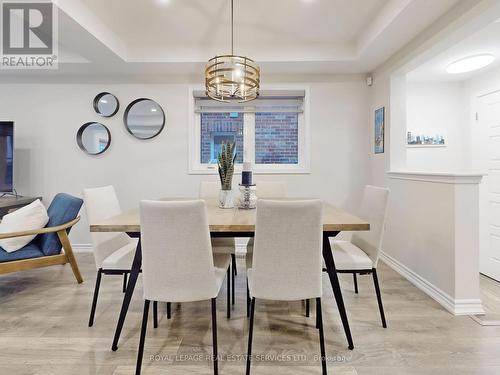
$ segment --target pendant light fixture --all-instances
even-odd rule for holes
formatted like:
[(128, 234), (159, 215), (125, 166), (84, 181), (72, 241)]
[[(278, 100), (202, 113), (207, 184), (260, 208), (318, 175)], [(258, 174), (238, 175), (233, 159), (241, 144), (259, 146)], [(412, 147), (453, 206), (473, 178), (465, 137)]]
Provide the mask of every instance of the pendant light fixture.
[(237, 102), (241, 103), (253, 100), (257, 98), (259, 94), (260, 82), (260, 68), (252, 59), (242, 56), (234, 55), (234, 51), (233, 0), (231, 0), (231, 54), (216, 56), (209, 60), (205, 68), (205, 81), (206, 95), (215, 100), (223, 102)]

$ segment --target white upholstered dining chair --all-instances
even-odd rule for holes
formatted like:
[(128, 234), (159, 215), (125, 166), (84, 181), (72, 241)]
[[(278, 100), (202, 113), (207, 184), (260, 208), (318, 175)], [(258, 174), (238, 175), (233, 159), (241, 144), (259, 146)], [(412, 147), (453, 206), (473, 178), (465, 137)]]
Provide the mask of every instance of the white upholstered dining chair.
[[(235, 297), (234, 278), (237, 274), (236, 258), (235, 251), (235, 239), (232, 237), (220, 237), (216, 238), (211, 238), (212, 249), (214, 253), (230, 254), (232, 263), (232, 281), (233, 287), (232, 304), (236, 303), (235, 302)], [(203, 181), (200, 183), (199, 194), (199, 199), (217, 199), (220, 188), (220, 183), (211, 181)]]
[[(131, 267), (137, 244), (137, 240), (130, 238), (126, 233), (106, 233), (102, 232), (96, 233), (92, 232), (91, 235), (95, 263), (97, 270), (97, 275), (91, 310), (89, 321), (89, 327), (93, 326), (94, 319), (102, 275), (123, 275), (123, 291), (125, 291), (127, 280), (127, 276), (130, 272)], [(121, 213), (120, 205), (113, 185), (101, 187), (84, 189), (83, 194), (88, 221), (90, 225), (95, 224), (99, 222)]]
[(228, 289), (227, 304), (229, 309), (230, 301), (229, 286), (230, 258), (229, 254), (213, 254), (211, 246), (209, 228), (205, 205), (205, 201), (199, 200), (193, 201), (166, 202), (156, 201), (142, 201), (140, 207), (142, 259), (144, 307), (142, 326), (137, 361), (136, 374), (140, 374), (146, 333), (150, 301), (179, 302), (189, 302), (211, 300), (212, 310), (212, 329), (214, 368), (214, 373), (218, 374), (217, 347), (216, 300), (227, 273)]
[(322, 290), (322, 204), (320, 200), (307, 200), (285, 201), (259, 199), (257, 204), (254, 251), (252, 267), (247, 270), (248, 286), (251, 299), (247, 362), (246, 375), (250, 374), (253, 332), (256, 299), (287, 301), (316, 299), (317, 325), (319, 332), (322, 370), (323, 374), (327, 374), (321, 304)]
[[(260, 181), (255, 183), (257, 188), (256, 192), (258, 199), (286, 198), (288, 194), (287, 193), (287, 183), (280, 181)], [(251, 237), (247, 244), (247, 254), (246, 258), (247, 264), (247, 268), (251, 266), (253, 249), (254, 239)]]
[(389, 189), (366, 185), (359, 212), (359, 216), (370, 223), (370, 230), (362, 232), (354, 232), (350, 241), (341, 241), (330, 239), (331, 246), (336, 269), (338, 273), (352, 273), (354, 282), (355, 293), (358, 293), (357, 274), (363, 275), (368, 274), (372, 274), (376, 294), (383, 327), (387, 327), (382, 301), (377, 272), (377, 267), (382, 244), (386, 217), (389, 193)]
[[(287, 197), (287, 183), (280, 181), (256, 181), (257, 191), (257, 197), (260, 199), (285, 198)], [(247, 250), (245, 258), (246, 260), (246, 268), (248, 269), (252, 267), (252, 261), (254, 242), (254, 238), (250, 238), (247, 244)], [(247, 287), (247, 317), (250, 313), (250, 300), (248, 291)], [(308, 305), (306, 310), (309, 311)]]

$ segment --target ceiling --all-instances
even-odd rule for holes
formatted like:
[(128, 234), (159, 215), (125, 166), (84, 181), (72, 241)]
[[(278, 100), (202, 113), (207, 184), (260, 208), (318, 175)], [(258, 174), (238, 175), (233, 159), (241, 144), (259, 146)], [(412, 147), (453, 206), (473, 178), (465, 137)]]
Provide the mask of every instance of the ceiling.
[[(408, 73), (407, 78), (409, 82), (458, 82), (467, 80), (485, 72), (500, 67), (500, 19), (488, 24), (470, 36), (462, 40), (446, 50), (430, 59), (414, 70)], [(456, 74), (448, 74), (446, 71), (447, 66), (453, 62), (469, 56), (479, 55), (480, 54), (490, 54), (496, 57), (493, 63), (481, 69), (471, 72)]]
[[(74, 78), (97, 80), (136, 80), (152, 81), (184, 76), (201, 78), (205, 61), (217, 54), (230, 52), (230, 0), (106, 0), (52, 0), (59, 8), (59, 69), (54, 71), (38, 70), (32, 71), (6, 70), (0, 71), (0, 79), (7, 81), (52, 80)], [(453, 7), (460, 0), (234, 0), (234, 52), (254, 58), (261, 65), (263, 80), (267, 75), (290, 74), (354, 74), (370, 72)]]

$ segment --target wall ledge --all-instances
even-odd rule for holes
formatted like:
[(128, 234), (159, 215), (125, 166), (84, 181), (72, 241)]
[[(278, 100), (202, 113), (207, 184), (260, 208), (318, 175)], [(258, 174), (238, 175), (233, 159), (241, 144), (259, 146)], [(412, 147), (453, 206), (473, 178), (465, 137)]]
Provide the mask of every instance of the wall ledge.
[(435, 183), (454, 184), (478, 184), (482, 181), (483, 174), (475, 173), (456, 173), (436, 172), (414, 171), (389, 171), (387, 174), (389, 178), (394, 179), (418, 181)]
[(93, 252), (93, 248), (92, 244), (72, 244), (72, 248), (75, 253), (91, 253)]
[(445, 292), (394, 258), (382, 251), (380, 254), (380, 259), (391, 268), (409, 281), (414, 285), (436, 301), (449, 312), (454, 315), (481, 315), (485, 314), (481, 299), (455, 299)]

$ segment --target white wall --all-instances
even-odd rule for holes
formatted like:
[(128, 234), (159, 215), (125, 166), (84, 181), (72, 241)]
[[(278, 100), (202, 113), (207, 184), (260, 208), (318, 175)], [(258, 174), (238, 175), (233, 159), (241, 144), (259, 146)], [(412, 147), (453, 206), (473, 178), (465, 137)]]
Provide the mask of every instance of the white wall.
[(436, 82), (422, 83), (408, 83), (406, 96), (407, 102), (406, 123), (407, 131), (413, 131), (425, 129), (433, 129), (441, 132), (445, 137), (446, 147), (407, 147), (406, 166), (407, 170), (424, 171), (463, 171), (470, 161), (470, 155), (465, 146), (469, 143), (470, 133), (467, 120), (466, 101), (462, 82)]
[[(124, 209), (137, 207), (139, 199), (165, 197), (197, 197), (200, 180), (216, 176), (188, 175), (188, 121), (188, 84), (87, 85), (81, 84), (53, 85), (10, 85), (3, 85), (0, 92), (1, 120), (15, 120), (15, 188), (23, 195), (42, 195), (48, 204), (56, 193), (62, 191), (81, 196), (82, 188), (110, 184), (115, 185)], [(257, 179), (286, 180), (291, 195), (304, 197), (316, 196), (352, 210), (356, 208), (364, 185), (370, 180), (368, 156), (370, 124), (367, 118), (368, 94), (365, 83), (358, 77), (327, 83), (309, 83), (310, 91), (311, 159), (311, 173), (304, 175), (257, 176)], [(126, 105), (138, 97), (146, 97), (156, 100), (166, 112), (166, 126), (162, 134), (153, 140), (139, 141), (128, 134), (123, 125), (122, 118)], [(100, 121), (108, 127), (112, 134), (112, 145), (105, 154), (96, 157), (85, 155), (76, 144), (76, 132), (82, 124), (91, 121)], [(120, 102), (120, 111), (113, 118), (102, 118), (93, 111), (92, 100), (100, 91), (108, 91), (116, 95)], [(85, 218), (71, 233), (73, 244), (91, 243)]]

